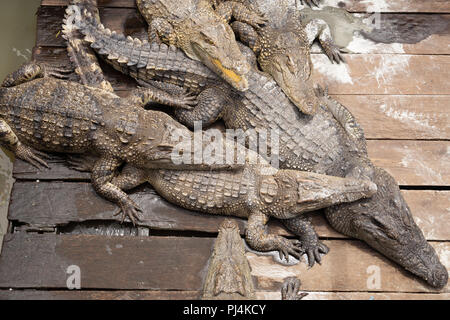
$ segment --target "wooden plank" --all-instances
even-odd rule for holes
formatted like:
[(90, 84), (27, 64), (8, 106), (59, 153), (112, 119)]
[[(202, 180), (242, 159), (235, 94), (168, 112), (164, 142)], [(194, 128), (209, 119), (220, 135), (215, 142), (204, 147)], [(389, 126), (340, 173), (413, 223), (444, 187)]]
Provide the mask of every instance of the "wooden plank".
[(431, 55), (383, 54), (350, 54), (345, 57), (347, 64), (332, 64), (324, 54), (311, 56), (314, 65), (313, 80), (323, 85), (328, 85), (330, 94), (401, 95), (422, 95), (441, 94), (446, 95), (450, 93), (450, 56), (444, 55)]
[(392, 174), (400, 185), (421, 185), (448, 186), (450, 183), (450, 142), (446, 141), (436, 141), (380, 140), (368, 141), (368, 147), (369, 155), (374, 164), (385, 169)]
[[(100, 291), (67, 290), (62, 291), (32, 290), (0, 290), (0, 300), (198, 300), (201, 296), (201, 291), (122, 291), (118, 290)], [(429, 294), (416, 294), (426, 298)]]
[[(450, 21), (450, 15), (439, 15), (434, 23), (441, 25), (435, 26), (431, 24), (425, 26), (425, 22), (430, 21), (429, 15), (417, 14), (411, 15), (383, 14), (381, 19), (393, 20), (397, 21), (405, 18), (411, 25), (413, 29), (408, 32), (413, 32), (417, 26), (422, 26), (421, 31), (417, 30), (416, 34), (421, 34), (426, 30), (430, 33), (419, 38), (419, 35), (415, 43), (394, 43), (388, 44), (380, 43), (376, 43), (356, 34), (351, 42), (346, 49), (352, 53), (410, 54), (450, 54), (450, 49), (447, 44), (450, 39), (450, 24), (446, 27), (443, 26)], [(101, 21), (110, 29), (128, 35), (142, 39), (147, 39), (147, 24), (136, 9), (122, 8), (100, 8)], [(38, 11), (37, 28), (37, 46), (65, 46), (64, 41), (60, 35), (61, 25), (65, 10), (63, 7), (43, 7)], [(403, 30), (393, 28), (390, 32), (393, 38), (403, 39)], [(311, 52), (316, 53), (323, 53), (322, 49), (316, 44)], [(424, 36), (425, 40), (421, 40)]]
[[(197, 300), (201, 295), (201, 291), (92, 291), (74, 290), (70, 291), (66, 290), (58, 291), (36, 290), (0, 290), (0, 300)], [(406, 293), (384, 292), (380, 293), (376, 292), (308, 292), (308, 296), (302, 300), (450, 300), (450, 294), (446, 293), (434, 294), (436, 293)], [(258, 300), (281, 300), (281, 295), (280, 291), (258, 291), (256, 294)]]
[[(399, 293), (389, 292), (385, 293), (371, 292), (308, 292), (308, 295), (302, 300), (450, 300), (450, 294), (446, 293), (435, 294), (433, 293), (426, 294), (414, 293)], [(271, 292), (259, 291), (257, 294), (257, 300), (281, 300), (281, 292)], [(305, 291), (299, 290), (303, 293)]]
[[(37, 183), (25, 182), (17, 182), (13, 189), (8, 219), (37, 228), (53, 228), (75, 222), (92, 221), (120, 221), (120, 216), (112, 216), (118, 209), (115, 205), (103, 199), (97, 195), (89, 183), (81, 183), (43, 182)], [(171, 204), (160, 197), (149, 187), (145, 187), (131, 195), (144, 210), (143, 219), (138, 225), (145, 226), (153, 229), (187, 231), (217, 233), (218, 228), (224, 217), (190, 211)], [(448, 209), (450, 205), (450, 191), (428, 191), (402, 190), (403, 194), (412, 211), (414, 218), (428, 240), (450, 240), (450, 222), (448, 218)], [(311, 213), (305, 215), (312, 219), (313, 224), (320, 237), (343, 238), (347, 237), (331, 229), (322, 213)], [(272, 219), (269, 225), (269, 231), (286, 236), (294, 236), (283, 227), (279, 221)], [(246, 220), (236, 218), (242, 232), (246, 226)]]
[[(269, 291), (276, 291), (287, 276), (298, 276), (302, 282), (302, 290), (323, 291), (357, 291), (410, 292), (434, 292), (449, 293), (449, 285), (440, 291), (430, 288), (421, 281), (417, 281), (410, 276), (410, 274), (368, 247), (367, 245), (359, 241), (340, 240), (324, 241), (330, 248), (330, 253), (324, 259), (322, 265), (309, 269), (305, 263), (287, 266), (276, 263), (270, 255), (263, 256), (252, 253), (246, 253), (251, 267), (253, 277), (257, 282), (257, 288)], [(450, 266), (447, 258), (450, 246), (449, 242), (437, 242), (432, 244), (448, 271)], [(371, 281), (370, 276), (374, 274), (373, 270), (379, 271), (379, 284), (375, 285)]]
[[(201, 290), (205, 270), (215, 238), (153, 237), (68, 236), (49, 234), (35, 234), (17, 233), (7, 235), (0, 261), (0, 288), (46, 288), (50, 289), (65, 288), (68, 276), (67, 267), (75, 265), (81, 269), (81, 289), (156, 290), (172, 290), (195, 291)], [(259, 256), (250, 252), (246, 253), (252, 269), (252, 275), (256, 281), (258, 290), (277, 291), (286, 276), (299, 276), (303, 282), (302, 289), (318, 291), (368, 291), (368, 275), (367, 270), (368, 266), (376, 266), (380, 269), (381, 283), (377, 288), (370, 287), (370, 291), (391, 292), (437, 292), (409, 273), (401, 269), (359, 241), (332, 240), (324, 242), (331, 248), (322, 265), (308, 269), (304, 262), (289, 267), (275, 262), (271, 256)], [(448, 253), (450, 243), (433, 243), (441, 257)], [(439, 292), (449, 293), (448, 286)]]
[(407, 139), (409, 140), (418, 139), (422, 140), (427, 139), (450, 139), (450, 113), (447, 106), (450, 106), (450, 96), (404, 95), (399, 96), (375, 95), (336, 95), (333, 97), (347, 107), (353, 114), (357, 120), (363, 127), (366, 137), (370, 139)]
[[(344, 8), (352, 12), (425, 12), (429, 13), (450, 12), (450, 4), (445, 0), (429, 0), (425, 1), (421, 0), (399, 0), (393, 1), (367, 0), (363, 1), (359, 0), (325, 0), (321, 2), (323, 6), (340, 6), (345, 5)], [(135, 8), (135, 0), (99, 0), (99, 6), (116, 7), (124, 7)], [(64, 6), (68, 4), (70, 0), (42, 0), (42, 5), (51, 6)]]

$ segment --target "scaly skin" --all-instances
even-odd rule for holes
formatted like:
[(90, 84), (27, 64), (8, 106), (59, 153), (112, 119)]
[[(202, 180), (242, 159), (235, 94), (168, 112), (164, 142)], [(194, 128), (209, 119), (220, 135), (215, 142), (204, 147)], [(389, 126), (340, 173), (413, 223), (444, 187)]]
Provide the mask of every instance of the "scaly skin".
[(232, 16), (238, 20), (257, 26), (265, 21), (262, 17), (256, 15), (242, 4), (232, 1), (226, 1), (222, 3), (215, 10), (209, 0), (186, 0), (182, 1), (174, 0), (137, 0), (137, 5), (140, 11), (149, 24), (149, 33), (151, 41), (158, 39), (169, 45), (173, 45), (183, 50), (190, 58), (201, 61), (226, 81), (238, 90), (246, 90), (248, 86), (246, 75), (250, 68), (245, 58), (240, 52), (232, 30), (226, 22), (230, 20)]
[[(225, 220), (219, 228), (219, 234), (215, 242), (203, 288), (202, 300), (252, 300), (256, 299), (255, 290), (249, 264), (245, 255), (245, 248), (242, 240), (240, 236), (239, 228), (236, 222), (232, 220)], [(300, 284), (300, 280), (294, 277), (287, 277), (284, 282), (281, 290), (282, 300), (301, 300), (307, 293), (298, 294)]]
[[(299, 259), (305, 252), (308, 256), (310, 267), (316, 261), (320, 263), (321, 259), (320, 253), (328, 253), (328, 248), (320, 243), (315, 232), (304, 235), (300, 242), (296, 240), (292, 241), (280, 236), (267, 233), (264, 227), (271, 217), (282, 220), (291, 219), (304, 213), (327, 207), (339, 203), (345, 203), (372, 196), (376, 191), (376, 186), (368, 180), (361, 180), (336, 177), (294, 170), (277, 170), (266, 163), (263, 159), (259, 159), (260, 165), (246, 164), (243, 169), (238, 169), (231, 171), (150, 170), (140, 169), (127, 165), (120, 174), (110, 182), (122, 190), (131, 190), (144, 183), (148, 182), (154, 187), (158, 194), (170, 202), (187, 209), (211, 214), (233, 216), (244, 218), (248, 218), (248, 226), (246, 232), (246, 239), (249, 246), (258, 251), (279, 251), (280, 259), (286, 258), (289, 262), (289, 254)], [(72, 168), (83, 171), (90, 171), (92, 164), (92, 160), (88, 158), (72, 158), (69, 162)], [(312, 251), (311, 244), (317, 245), (317, 252)]]
[[(100, 156), (92, 169), (92, 179), (95, 190), (105, 198), (118, 204), (124, 213), (133, 221), (140, 210), (124, 192), (110, 183), (118, 167), (125, 162), (143, 168), (192, 168), (203, 169), (211, 167), (205, 164), (177, 165), (172, 162), (171, 154), (176, 144), (173, 134), (182, 133), (192, 137), (192, 133), (165, 113), (153, 111), (145, 111), (142, 107), (152, 101), (159, 101), (173, 106), (187, 107), (192, 101), (184, 96), (170, 96), (158, 89), (135, 89), (128, 98), (121, 98), (108, 91), (54, 78), (53, 76), (62, 77), (61, 70), (32, 62), (26, 64), (6, 78), (0, 89), (0, 143), (12, 151), (18, 157), (38, 167), (49, 165), (40, 157), (45, 157), (44, 152), (56, 152), (82, 154), (88, 152), (94, 152)], [(217, 165), (217, 167), (229, 167), (229, 165)], [(185, 150), (193, 155), (193, 150)]]
[(258, 11), (262, 9), (269, 20), (266, 26), (259, 28), (255, 28), (247, 24), (237, 21), (232, 23), (232, 28), (241, 41), (252, 49), (257, 55), (260, 68), (265, 72), (271, 75), (285, 93), (298, 108), (302, 112), (311, 115), (316, 113), (321, 101), (315, 94), (312, 82), (310, 78), (312, 66), (310, 55), (310, 49), (315, 39), (319, 40), (325, 52), (332, 62), (340, 63), (343, 59), (339, 49), (335, 46), (328, 26), (323, 20), (315, 19), (303, 26), (301, 15), (298, 11), (285, 9), (282, 20), (272, 21), (274, 19), (280, 19), (279, 15), (272, 16), (274, 10), (280, 11), (280, 4), (274, 1), (260, 0), (242, 0), (246, 5)]
[[(142, 80), (157, 80), (178, 85), (188, 89), (195, 93), (199, 92), (198, 83), (203, 83), (203, 87), (209, 87), (211, 97), (222, 102), (205, 106), (199, 103), (193, 111), (177, 112), (178, 119), (191, 127), (196, 119), (208, 124), (222, 117), (227, 128), (238, 129), (272, 128), (278, 130), (280, 139), (280, 167), (284, 169), (295, 169), (343, 177), (366, 178), (376, 183), (379, 191), (371, 199), (334, 207), (326, 210), (327, 219), (335, 229), (345, 234), (362, 240), (386, 256), (426, 281), (432, 286), (442, 288), (448, 281), (447, 269), (440, 263), (435, 251), (426, 241), (422, 233), (414, 223), (409, 209), (401, 194), (397, 184), (384, 170), (374, 167), (367, 155), (363, 132), (348, 110), (325, 94), (321, 98), (326, 108), (321, 107), (313, 117), (302, 114), (289, 100), (273, 80), (255, 70), (249, 71), (249, 89), (245, 92), (238, 92), (223, 83), (217, 92), (212, 83), (217, 84), (218, 79), (198, 62), (191, 60), (175, 49), (162, 46), (123, 39), (116, 35), (114, 39), (98, 26), (94, 20), (88, 18), (78, 25), (86, 39), (103, 54), (121, 55), (122, 64), (116, 59), (108, 60), (115, 68)], [(304, 220), (300, 217), (288, 220), (287, 227), (301, 237), (305, 233)], [(134, 59), (126, 54), (135, 50), (142, 58)], [(155, 69), (167, 70), (167, 76), (158, 73)], [(116, 47), (120, 47), (120, 54), (114, 51)], [(395, 230), (396, 237), (389, 237)], [(380, 220), (389, 222), (380, 224)]]

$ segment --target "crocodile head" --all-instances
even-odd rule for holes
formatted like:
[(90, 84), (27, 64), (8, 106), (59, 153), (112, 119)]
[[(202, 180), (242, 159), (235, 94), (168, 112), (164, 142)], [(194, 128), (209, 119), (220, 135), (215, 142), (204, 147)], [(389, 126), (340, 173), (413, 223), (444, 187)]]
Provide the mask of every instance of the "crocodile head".
[(184, 44), (184, 50), (188, 56), (192, 59), (201, 61), (210, 69), (236, 89), (240, 91), (244, 91), (248, 89), (248, 83), (247, 74), (250, 70), (250, 66), (245, 57), (240, 51), (233, 32), (230, 26), (222, 21), (217, 21), (213, 20), (203, 25), (196, 25), (191, 28), (192, 31)]
[(416, 224), (395, 180), (386, 172), (379, 168), (375, 168), (373, 181), (378, 185), (378, 191), (372, 198), (363, 200), (353, 204), (346, 204), (331, 208), (327, 212), (327, 217), (330, 222), (338, 231), (364, 241), (369, 245), (406, 269), (424, 280), (433, 287), (442, 288), (448, 283), (448, 271), (441, 263), (434, 249), (426, 240), (422, 232)]
[(265, 48), (260, 55), (258, 60), (263, 71), (271, 75), (291, 101), (304, 113), (310, 115), (315, 114), (320, 104), (320, 102), (316, 95), (312, 85), (309, 80), (311, 69), (310, 61), (307, 54), (303, 54), (301, 51), (310, 49), (303, 48), (296, 35), (289, 33), (280, 33), (276, 36), (271, 38), (276, 40)]

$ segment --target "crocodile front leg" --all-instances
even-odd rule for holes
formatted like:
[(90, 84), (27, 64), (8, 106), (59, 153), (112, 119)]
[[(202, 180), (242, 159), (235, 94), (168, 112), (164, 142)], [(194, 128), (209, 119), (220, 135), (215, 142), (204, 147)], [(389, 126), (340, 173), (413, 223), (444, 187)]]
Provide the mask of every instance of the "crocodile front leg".
[(2, 87), (11, 87), (19, 85), (23, 83), (31, 81), (37, 78), (44, 77), (53, 77), (61, 79), (67, 79), (69, 73), (70, 73), (74, 70), (61, 67), (55, 67), (40, 63), (32, 61), (24, 64), (16, 71), (9, 74), (2, 84)]
[(302, 252), (299, 240), (290, 240), (277, 235), (267, 233), (265, 226), (269, 220), (268, 216), (260, 212), (252, 212), (248, 219), (248, 225), (246, 231), (246, 240), (250, 247), (255, 250), (264, 252), (277, 250), (279, 253), (280, 259), (286, 258), (289, 263), (289, 255), (293, 255), (296, 259), (300, 259)]
[(223, 2), (216, 6), (216, 12), (228, 22), (229, 22), (233, 16), (235, 20), (243, 22), (257, 28), (266, 23), (268, 20), (261, 15), (251, 10), (242, 3), (234, 1), (227, 1)]
[(15, 156), (31, 164), (39, 169), (43, 166), (49, 168), (48, 164), (43, 160), (39, 157), (49, 158), (45, 153), (32, 149), (32, 148), (22, 144), (9, 125), (2, 119), (0, 119), (0, 144), (7, 148), (15, 154)]
[(316, 262), (320, 264), (322, 259), (320, 254), (326, 254), (329, 252), (329, 248), (324, 244), (320, 242), (317, 234), (314, 229), (312, 224), (305, 216), (300, 216), (295, 218), (282, 220), (283, 224), (292, 232), (299, 237), (301, 243), (301, 247), (308, 257), (308, 261), (309, 267), (313, 267)]
[(175, 116), (178, 121), (190, 128), (194, 128), (195, 122), (201, 122), (204, 127), (208, 126), (212, 124), (222, 117), (224, 111), (227, 105), (228, 101), (226, 97), (216, 88), (208, 88), (201, 92), (197, 97), (198, 103), (192, 111), (186, 110), (177, 109), (175, 112)]
[(341, 49), (335, 44), (331, 34), (331, 31), (328, 25), (324, 20), (318, 19), (314, 19), (305, 26), (305, 32), (306, 32), (309, 44), (312, 45), (315, 39), (318, 39), (324, 51), (328, 57), (333, 63), (336, 62), (336, 63), (345, 62), (345, 60), (341, 52)]
[(127, 215), (135, 225), (136, 220), (140, 220), (138, 213), (142, 211), (127, 194), (111, 182), (117, 169), (122, 163), (122, 161), (118, 159), (109, 157), (102, 157), (95, 163), (92, 174), (92, 180), (93, 186), (97, 193), (107, 199), (119, 205), (122, 212), (122, 223)]

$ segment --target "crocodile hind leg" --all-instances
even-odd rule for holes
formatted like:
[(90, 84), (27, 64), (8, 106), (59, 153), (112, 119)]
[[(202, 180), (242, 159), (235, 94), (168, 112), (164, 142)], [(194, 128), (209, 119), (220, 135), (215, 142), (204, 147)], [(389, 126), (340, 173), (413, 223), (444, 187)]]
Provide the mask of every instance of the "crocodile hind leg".
[(197, 99), (198, 103), (193, 110), (183, 110), (179, 109), (175, 110), (175, 116), (178, 121), (190, 128), (194, 128), (196, 122), (201, 122), (202, 126), (206, 127), (212, 124), (222, 117), (224, 109), (227, 105), (228, 101), (221, 92), (214, 88), (208, 88), (203, 91), (198, 95)]
[(47, 158), (49, 157), (43, 152), (37, 151), (32, 148), (22, 144), (18, 139), (18, 138), (7, 123), (2, 119), (0, 119), (0, 144), (7, 148), (15, 154), (15, 156), (31, 164), (39, 169), (43, 166), (49, 168), (48, 164), (40, 157)]
[(102, 157), (94, 165), (92, 173), (92, 180), (93, 186), (97, 193), (107, 199), (119, 205), (122, 213), (122, 223), (127, 215), (134, 225), (136, 221), (141, 219), (138, 213), (142, 211), (127, 194), (111, 182), (117, 169), (122, 163), (122, 161), (118, 159), (106, 157)]
[(311, 223), (307, 218), (303, 216), (299, 216), (291, 219), (283, 219), (282, 221), (285, 226), (292, 232), (299, 237), (301, 243), (301, 247), (303, 251), (307, 254), (309, 267), (313, 267), (316, 262), (320, 264), (322, 259), (320, 254), (326, 254), (329, 252), (329, 248), (324, 244), (320, 242), (318, 236), (313, 227)]
[(268, 216), (260, 212), (254, 212), (249, 215), (246, 233), (246, 238), (247, 242), (252, 249), (265, 252), (270, 251), (278, 251), (281, 261), (284, 256), (289, 263), (289, 255), (293, 255), (296, 259), (300, 259), (302, 252), (300, 240), (290, 240), (277, 235), (267, 233), (265, 227), (269, 219)]
[(19, 85), (23, 83), (31, 81), (37, 78), (44, 77), (53, 77), (61, 79), (67, 79), (69, 74), (74, 70), (62, 67), (58, 67), (50, 66), (45, 64), (32, 61), (24, 64), (17, 70), (8, 75), (2, 84), (2, 87), (11, 87)]
[(142, 169), (134, 167), (130, 165), (126, 165), (120, 174), (112, 180), (112, 183), (118, 187), (123, 190), (131, 190), (148, 181), (148, 174), (146, 169)]

